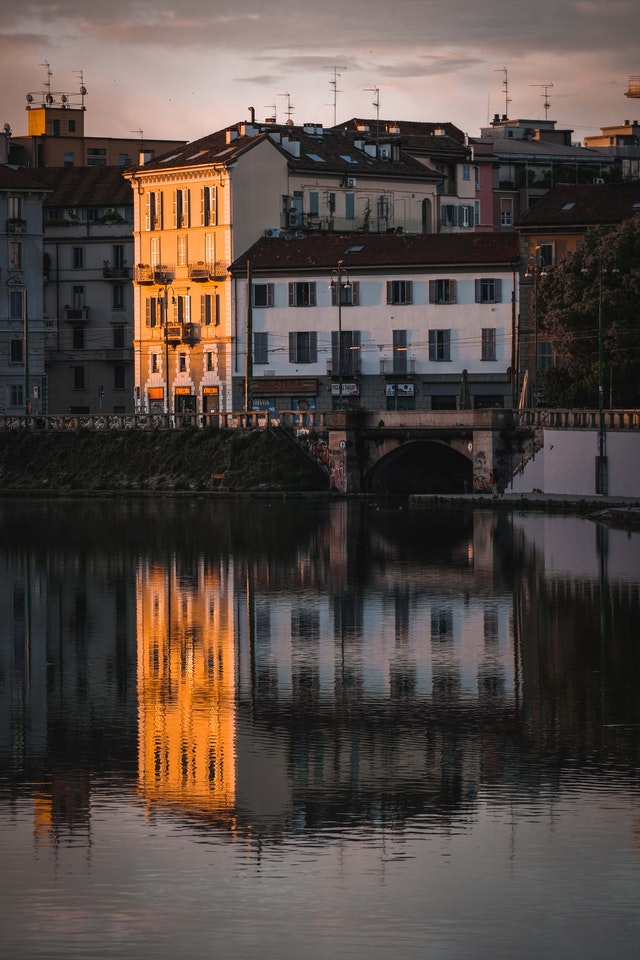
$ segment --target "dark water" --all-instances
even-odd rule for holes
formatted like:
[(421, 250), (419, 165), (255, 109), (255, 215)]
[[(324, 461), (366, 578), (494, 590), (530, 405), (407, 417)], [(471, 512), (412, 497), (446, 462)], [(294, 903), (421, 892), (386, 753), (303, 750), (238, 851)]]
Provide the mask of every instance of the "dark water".
[(194, 502), (3, 502), (0, 508), (0, 958), (261, 958), (267, 960), (310, 958), (492, 958), (638, 958), (640, 938), (640, 537), (580, 519), (480, 512), (412, 512), (357, 503)]

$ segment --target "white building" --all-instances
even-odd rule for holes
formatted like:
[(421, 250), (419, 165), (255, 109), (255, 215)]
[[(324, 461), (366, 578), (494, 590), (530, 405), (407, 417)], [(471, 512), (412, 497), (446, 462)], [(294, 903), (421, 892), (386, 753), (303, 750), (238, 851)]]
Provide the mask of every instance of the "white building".
[[(230, 267), (236, 311), (235, 350), (239, 374), (234, 378), (235, 409), (243, 409), (243, 396), (250, 396), (254, 408), (278, 412), (284, 410), (327, 410), (347, 404), (374, 409), (454, 409), (460, 406), (511, 406), (518, 247), (516, 234), (385, 235), (364, 233), (282, 238), (262, 238)], [(250, 386), (246, 384), (248, 331), (252, 345), (249, 357)], [(249, 282), (253, 292), (249, 303), (247, 295)]]

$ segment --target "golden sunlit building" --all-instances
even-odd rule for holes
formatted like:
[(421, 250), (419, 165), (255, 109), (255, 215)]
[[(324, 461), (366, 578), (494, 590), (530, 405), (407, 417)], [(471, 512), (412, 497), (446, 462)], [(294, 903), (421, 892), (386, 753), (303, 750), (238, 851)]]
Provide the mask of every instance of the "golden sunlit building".
[(233, 814), (235, 799), (236, 765), (235, 669), (232, 598), (227, 580), (230, 575), (226, 569), (208, 567), (202, 562), (197, 572), (197, 584), (189, 577), (182, 575), (176, 558), (166, 563), (141, 562), (136, 573), (137, 601), (139, 747), (139, 784), (146, 801), (218, 816), (225, 820)]

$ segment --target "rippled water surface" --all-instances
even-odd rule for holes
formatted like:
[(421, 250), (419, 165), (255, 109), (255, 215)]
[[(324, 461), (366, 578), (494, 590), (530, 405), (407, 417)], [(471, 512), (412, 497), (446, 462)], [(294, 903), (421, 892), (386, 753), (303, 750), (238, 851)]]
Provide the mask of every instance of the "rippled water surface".
[(353, 502), (273, 501), (203, 501), (0, 502), (0, 957), (185, 960), (223, 957), (289, 960), (572, 958), (637, 958), (640, 934), (640, 534), (605, 528), (583, 518), (479, 511), (417, 511)]

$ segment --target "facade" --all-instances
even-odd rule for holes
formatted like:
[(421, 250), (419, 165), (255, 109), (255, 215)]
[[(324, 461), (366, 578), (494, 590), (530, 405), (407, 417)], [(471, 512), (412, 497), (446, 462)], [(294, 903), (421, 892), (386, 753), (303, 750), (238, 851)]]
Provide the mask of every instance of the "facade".
[(620, 162), (622, 177), (626, 179), (638, 178), (640, 174), (640, 125), (638, 120), (626, 120), (621, 124), (601, 127), (601, 134), (587, 137), (584, 141), (586, 147), (597, 150), (615, 158)]
[(571, 141), (572, 130), (556, 130), (555, 121), (543, 120), (510, 119), (496, 115), (491, 125), (482, 129), (480, 138), (470, 138), (473, 162), (479, 169), (489, 167), (492, 172), (490, 193), (486, 175), (478, 174), (478, 203), (480, 210), (477, 221), (485, 228), (511, 231), (521, 215), (556, 185), (565, 183), (578, 184), (589, 184), (621, 180), (620, 160), (611, 153), (575, 145)]
[(133, 197), (121, 167), (52, 168), (32, 171), (32, 176), (49, 190), (44, 206), (44, 311), (46, 322), (52, 329), (45, 358), (48, 381), (48, 413), (128, 413), (133, 411), (133, 287), (131, 282), (133, 253)]
[(430, 233), (436, 229), (437, 186), (442, 177), (388, 141), (371, 143), (356, 132), (327, 130), (315, 125), (300, 127), (251, 122), (220, 131), (125, 174), (133, 186), (135, 262), (135, 377), (137, 410), (177, 413), (231, 411), (239, 400), (231, 385), (243, 372), (243, 361), (238, 351), (238, 337), (245, 320), (234, 298), (227, 266), (261, 237), (295, 236), (349, 230), (356, 234)]
[(521, 216), (516, 228), (520, 238), (520, 283), (519, 366), (522, 376), (526, 370), (535, 381), (537, 371), (543, 369), (554, 361), (551, 345), (538, 336), (536, 315), (533, 306), (536, 284), (544, 282), (545, 272), (577, 249), (589, 229), (598, 226), (613, 226), (631, 217), (640, 215), (640, 181), (626, 183), (566, 185), (556, 186)]
[(21, 172), (0, 164), (0, 264), (0, 414), (13, 415), (47, 411), (47, 379), (45, 373), (45, 342), (49, 335), (49, 321), (44, 319), (43, 308), (42, 267), (43, 261), (42, 206), (48, 190)]
[[(511, 406), (512, 393), (511, 377), (518, 246), (516, 234), (391, 236), (338, 234), (295, 238), (262, 238), (231, 266), (237, 315), (251, 319), (238, 328), (235, 350), (239, 368), (234, 380), (234, 401), (238, 410), (247, 391), (254, 409), (269, 410), (274, 416), (283, 411), (325, 411), (350, 405), (376, 409), (449, 409)], [(246, 382), (247, 340), (251, 344), (248, 367), (252, 374), (249, 391)]]
[(62, 93), (52, 92), (49, 83), (44, 91), (26, 94), (28, 125), (27, 134), (12, 137), (9, 159), (12, 164), (28, 168), (86, 166), (130, 166), (138, 161), (142, 154), (147, 160), (175, 146), (183, 145), (184, 141), (144, 139), (142, 130), (138, 138), (116, 138), (85, 136), (86, 88), (81, 85), (77, 93)]

